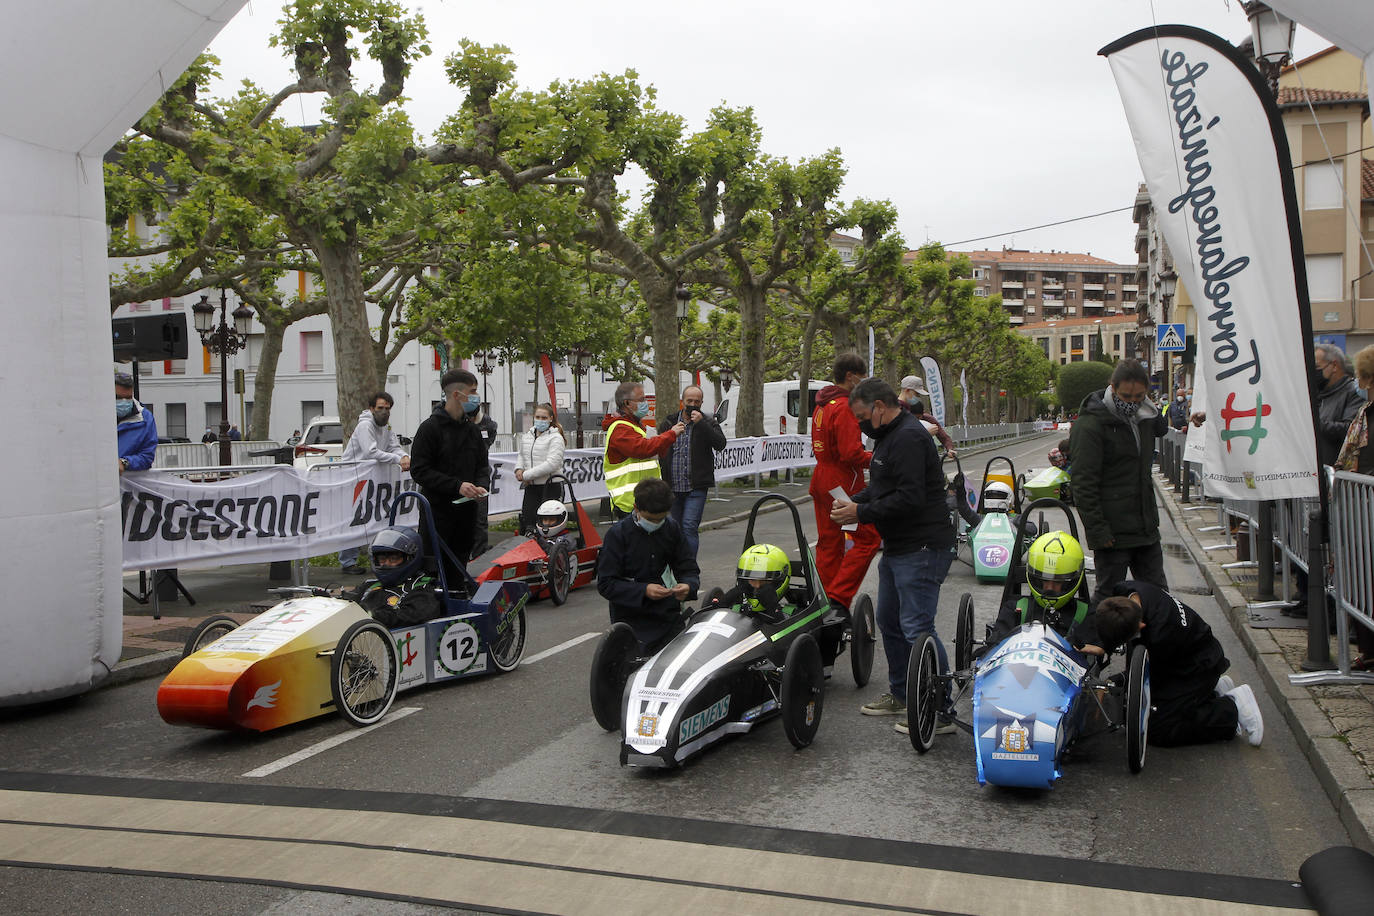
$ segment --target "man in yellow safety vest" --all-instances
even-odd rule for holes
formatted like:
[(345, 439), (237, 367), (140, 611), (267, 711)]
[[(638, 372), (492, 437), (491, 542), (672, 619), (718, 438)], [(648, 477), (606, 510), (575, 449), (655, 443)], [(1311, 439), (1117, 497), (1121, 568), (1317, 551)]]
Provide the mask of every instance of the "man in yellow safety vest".
[(603, 455), (604, 477), (610, 498), (614, 517), (620, 519), (634, 510), (633, 488), (641, 480), (660, 477), (658, 458), (666, 453), (686, 427), (681, 421), (657, 436), (649, 435), (653, 424), (646, 422), (649, 406), (641, 382), (625, 381), (617, 387), (614, 397), (616, 412), (603, 417), (602, 427), (606, 434), (605, 450)]

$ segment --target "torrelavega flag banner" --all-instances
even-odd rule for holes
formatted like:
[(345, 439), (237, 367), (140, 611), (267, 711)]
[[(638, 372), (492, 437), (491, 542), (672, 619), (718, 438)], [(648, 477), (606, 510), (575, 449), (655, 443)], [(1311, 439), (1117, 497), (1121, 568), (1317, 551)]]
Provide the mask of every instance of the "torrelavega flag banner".
[(1135, 32), (1103, 48), (1119, 88), (1149, 193), (1181, 279), (1197, 306), (1198, 371), (1205, 376), (1207, 418), (1204, 475), (1208, 495), (1244, 499), (1277, 499), (1318, 495), (1312, 396), (1308, 382), (1312, 334), (1304, 263), (1289, 150), (1277, 111), (1258, 72), (1232, 45), (1211, 33), (1185, 26), (1163, 26)]
[[(290, 466), (266, 465), (260, 471), (221, 480), (208, 480), (204, 474), (181, 476), (171, 470), (121, 474), (124, 571), (169, 567), (192, 568), (306, 558), (366, 544), (389, 523), (391, 503), (398, 493), (419, 488), (396, 464), (324, 462), (303, 473)], [(721, 480), (815, 465), (809, 435), (732, 439), (715, 455), (716, 477)], [(565, 452), (563, 471), (579, 502), (606, 498), (602, 449), (570, 449)], [(513, 453), (490, 453), (491, 479), (488, 513), (496, 515), (519, 511), (524, 496), (513, 474), (519, 456)], [(420, 521), (413, 507), (398, 517), (398, 524), (416, 527)]]

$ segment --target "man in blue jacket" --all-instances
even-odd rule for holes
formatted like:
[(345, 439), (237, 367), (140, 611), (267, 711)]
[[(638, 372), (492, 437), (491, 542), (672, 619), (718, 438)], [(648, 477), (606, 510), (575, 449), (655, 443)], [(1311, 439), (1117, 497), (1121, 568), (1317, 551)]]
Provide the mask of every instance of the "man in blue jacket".
[(115, 375), (115, 393), (119, 471), (121, 475), (127, 470), (142, 471), (150, 468), (154, 460), (158, 438), (156, 426), (152, 411), (144, 407), (134, 398), (133, 377), (127, 373), (120, 372)]
[[(849, 406), (863, 433), (875, 441), (869, 472), (869, 486), (853, 495), (853, 502), (836, 502), (830, 517), (836, 524), (872, 523), (883, 538), (884, 552), (879, 564), (879, 589), (875, 616), (888, 664), (890, 692), (861, 708), (864, 715), (897, 715), (896, 731), (907, 733), (906, 676), (911, 647), (922, 632), (934, 634), (940, 587), (952, 563), (955, 537), (945, 500), (945, 481), (933, 439), (921, 423), (904, 408), (889, 385), (879, 378), (866, 378), (849, 393)], [(941, 671), (949, 670), (945, 648), (936, 635), (936, 646)], [(952, 732), (952, 724), (942, 722), (936, 733)]]

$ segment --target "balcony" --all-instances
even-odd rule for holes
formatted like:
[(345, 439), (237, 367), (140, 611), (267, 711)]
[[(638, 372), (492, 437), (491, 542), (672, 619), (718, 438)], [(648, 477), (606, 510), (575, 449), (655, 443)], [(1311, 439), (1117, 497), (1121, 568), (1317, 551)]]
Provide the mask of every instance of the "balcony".
[(1084, 296), (1083, 302), (1084, 307), (1093, 307), (1100, 308), (1105, 304), (1105, 300), (1101, 297), (1092, 297)]
[(1015, 279), (1003, 279), (1000, 284), (1005, 287), (1023, 288), (1025, 284), (1023, 280)]
[(1064, 280), (1046, 277), (1042, 281), (1042, 287), (1047, 290), (1052, 289), (1064, 289)]
[(1134, 283), (1130, 283), (1128, 284), (1124, 284), (1122, 287), (1123, 292), (1138, 292), (1139, 288), (1138, 284)]
[(1014, 326), (1018, 326), (1023, 324), (1025, 320), (1023, 317), (1019, 315), (1012, 314), (1008, 316), (1009, 324)]
[(1004, 294), (1002, 301), (1003, 305), (1007, 307), (1019, 307), (1024, 304), (1024, 300), (1020, 298), (1007, 298)]
[(1089, 281), (1085, 280), (1081, 288), (1085, 291), (1102, 291), (1104, 286), (1100, 279), (1098, 280)]

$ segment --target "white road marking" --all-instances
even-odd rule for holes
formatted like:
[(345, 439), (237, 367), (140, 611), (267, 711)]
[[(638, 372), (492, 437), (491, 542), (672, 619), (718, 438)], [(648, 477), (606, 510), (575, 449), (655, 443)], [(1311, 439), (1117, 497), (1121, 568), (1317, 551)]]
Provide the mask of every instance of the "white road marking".
[(420, 711), (421, 707), (405, 707), (391, 710), (385, 718), (376, 724), (342, 733), (243, 774), (243, 778), (257, 778), (264, 777), (337, 746)]
[(596, 632), (591, 632), (580, 635), (534, 655), (524, 659), (521, 664), (526, 665), (532, 664), (584, 642), (602, 635)]

